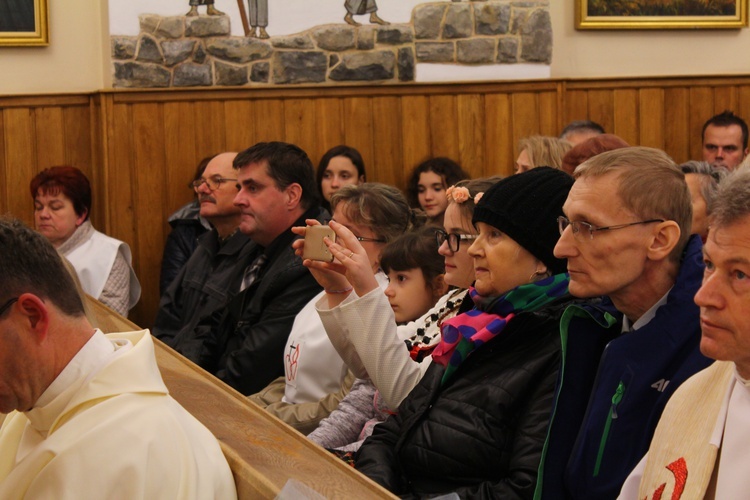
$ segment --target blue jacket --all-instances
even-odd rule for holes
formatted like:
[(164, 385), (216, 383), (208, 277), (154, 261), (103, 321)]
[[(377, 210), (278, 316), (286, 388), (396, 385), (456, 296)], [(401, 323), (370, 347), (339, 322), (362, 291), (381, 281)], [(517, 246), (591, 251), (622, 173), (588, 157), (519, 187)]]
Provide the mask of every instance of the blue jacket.
[(692, 300), (701, 284), (703, 275), (702, 244), (698, 236), (692, 236), (686, 248), (675, 284), (668, 294), (667, 302), (658, 309), (654, 318), (644, 327), (626, 334), (620, 334), (622, 317), (607, 299), (596, 305), (572, 306), (562, 323), (563, 331), (567, 328), (566, 355), (547, 445), (547, 451), (540, 475), (543, 488), (537, 490), (537, 498), (611, 499), (617, 497), (624, 480), (648, 449), (654, 430), (668, 399), (683, 381), (712, 363), (699, 352), (700, 336), (699, 309)]

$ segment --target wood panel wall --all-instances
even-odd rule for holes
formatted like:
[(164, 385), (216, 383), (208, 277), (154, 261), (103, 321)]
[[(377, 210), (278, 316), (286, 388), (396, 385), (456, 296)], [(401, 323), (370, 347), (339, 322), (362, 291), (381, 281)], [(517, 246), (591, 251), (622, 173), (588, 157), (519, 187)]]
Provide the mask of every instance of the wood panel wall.
[(100, 229), (131, 244), (137, 273), (144, 288), (142, 300), (130, 317), (140, 324), (150, 326), (158, 305), (158, 278), (163, 244), (169, 229), (166, 220), (170, 213), (191, 199), (192, 193), (186, 186), (199, 159), (219, 151), (241, 150), (259, 141), (278, 140), (296, 143), (308, 152), (314, 164), (328, 148), (343, 142), (362, 151), (370, 179), (403, 187), (411, 167), (428, 156), (448, 156), (458, 160), (474, 176), (511, 173), (518, 139), (532, 134), (555, 135), (571, 120), (590, 118), (634, 145), (646, 145), (664, 149), (678, 162), (701, 157), (700, 130), (705, 119), (728, 108), (750, 120), (750, 76), (698, 78), (568, 80), (432, 85), (177, 91), (107, 91), (76, 95), (0, 97), (0, 210), (31, 223), (33, 211), (27, 184), (38, 170), (54, 164), (73, 164), (89, 175), (94, 186), (93, 223)]

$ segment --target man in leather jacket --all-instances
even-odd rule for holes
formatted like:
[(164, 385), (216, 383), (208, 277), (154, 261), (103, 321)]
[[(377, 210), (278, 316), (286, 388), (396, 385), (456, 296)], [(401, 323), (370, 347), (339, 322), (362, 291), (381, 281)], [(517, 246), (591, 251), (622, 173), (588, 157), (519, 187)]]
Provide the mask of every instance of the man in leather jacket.
[(238, 154), (233, 162), (240, 189), (233, 203), (241, 210), (240, 231), (252, 240), (243, 251), (240, 291), (225, 307), (202, 319), (190, 335), (175, 339), (174, 348), (244, 394), (257, 392), (283, 373), (283, 350), (295, 317), (301, 308), (320, 291), (320, 287), (290, 245), (298, 237), (291, 232), (291, 227), (305, 224), (305, 219), (316, 219), (324, 223), (328, 215), (320, 206), (313, 165), (305, 152), (295, 145), (279, 142), (257, 144)]

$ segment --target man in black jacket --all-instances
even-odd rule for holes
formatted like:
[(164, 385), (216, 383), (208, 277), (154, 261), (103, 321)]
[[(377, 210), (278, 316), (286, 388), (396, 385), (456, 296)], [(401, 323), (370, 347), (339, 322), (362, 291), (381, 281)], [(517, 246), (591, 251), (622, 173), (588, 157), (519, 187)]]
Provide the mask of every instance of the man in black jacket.
[(295, 145), (279, 142), (258, 144), (238, 154), (234, 161), (239, 190), (234, 202), (241, 212), (240, 230), (253, 241), (243, 252), (240, 293), (231, 300), (226, 308), (202, 319), (191, 335), (176, 339), (174, 345), (176, 349), (245, 395), (258, 391), (283, 373), (283, 350), (295, 317), (301, 308), (320, 291), (320, 287), (290, 246), (296, 237), (291, 231), (291, 227), (305, 224), (305, 219), (316, 219), (324, 223), (328, 213), (320, 208), (313, 166), (306, 153)]
[(199, 178), (192, 183), (199, 203), (201, 216), (210, 222), (213, 229), (199, 238), (197, 248), (163, 295), (152, 334), (169, 345), (173, 345), (175, 338), (191, 333), (201, 319), (226, 306), (228, 301), (239, 292), (241, 275), (244, 268), (242, 258), (244, 250), (251, 245), (251, 239), (238, 230), (241, 215), (239, 207), (234, 205), (234, 200), (238, 192), (236, 172), (233, 168), (233, 161), (238, 153), (226, 152), (212, 158)]

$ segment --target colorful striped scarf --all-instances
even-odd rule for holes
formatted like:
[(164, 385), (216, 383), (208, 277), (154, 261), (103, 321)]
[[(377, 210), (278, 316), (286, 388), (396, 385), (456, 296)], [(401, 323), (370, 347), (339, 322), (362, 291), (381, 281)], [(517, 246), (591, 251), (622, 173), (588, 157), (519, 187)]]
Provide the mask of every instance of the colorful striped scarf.
[(431, 355), (434, 361), (446, 367), (442, 381), (443, 385), (467, 357), (477, 349), (500, 334), (511, 320), (518, 314), (538, 310), (568, 293), (569, 276), (566, 272), (528, 284), (521, 285), (498, 297), (481, 297), (472, 286), (468, 292), (475, 304), (474, 309), (443, 322), (441, 330), (442, 339)]

